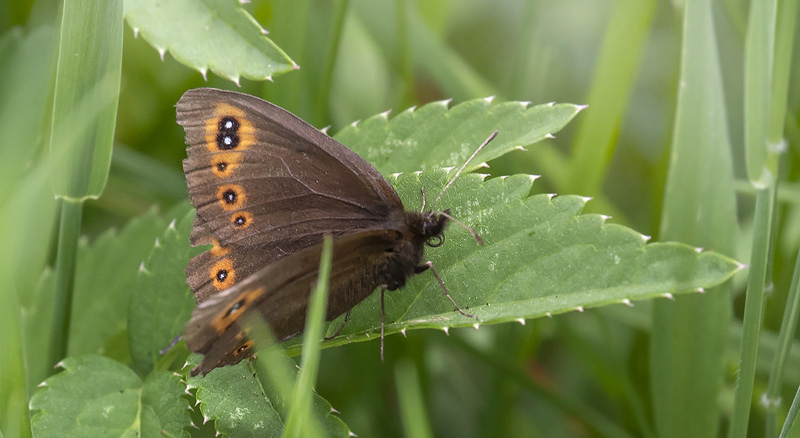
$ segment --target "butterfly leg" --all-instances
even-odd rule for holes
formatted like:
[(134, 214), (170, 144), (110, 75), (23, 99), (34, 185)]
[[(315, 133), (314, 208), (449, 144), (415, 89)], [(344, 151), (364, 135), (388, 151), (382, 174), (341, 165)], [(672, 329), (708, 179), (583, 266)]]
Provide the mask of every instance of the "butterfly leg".
[(177, 335), (169, 345), (165, 348), (159, 351), (160, 354), (163, 355), (170, 351), (178, 342), (182, 339), (183, 335)]
[(425, 270), (430, 269), (433, 274), (439, 283), (441, 287), (443, 293), (452, 303), (457, 311), (463, 315), (469, 317), (479, 320), (477, 316), (467, 313), (458, 306), (458, 305), (448, 292), (446, 287), (443, 281), (434, 267), (432, 261), (427, 261), (425, 264), (415, 269), (415, 272), (421, 272)]
[(381, 288), (380, 298), (381, 304), (381, 337), (380, 356), (382, 363), (384, 360), (384, 347), (385, 325), (385, 302), (384, 298), (386, 287), (382, 285)]
[(348, 310), (345, 315), (345, 317), (343, 321), (334, 334), (330, 336), (324, 337), (324, 340), (327, 341), (333, 339), (339, 335), (349, 320), (350, 318), (350, 311)]

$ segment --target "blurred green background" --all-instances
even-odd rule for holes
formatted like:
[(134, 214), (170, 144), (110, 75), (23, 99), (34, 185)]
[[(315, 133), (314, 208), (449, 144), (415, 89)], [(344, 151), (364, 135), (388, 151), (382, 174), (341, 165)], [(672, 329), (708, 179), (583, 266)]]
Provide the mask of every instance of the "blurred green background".
[[(411, 106), (443, 99), (464, 100), (495, 95), (498, 100), (591, 104), (555, 138), (492, 161), (488, 172), (495, 176), (517, 173), (542, 174), (534, 186), (536, 192), (593, 196), (587, 208), (661, 241), (667, 183), (681, 80), (681, 57), (688, 4), (710, 6), (704, 1), (606, 0), (446, 0), (256, 1), (243, 5), (301, 68), (264, 83), (242, 79), (240, 86), (209, 72), (208, 80), (167, 53), (162, 62), (157, 51), (125, 25), (119, 101), (109, 179), (101, 197), (85, 202), (79, 233), (90, 241), (157, 206), (163, 212), (188, 198), (180, 164), (185, 155), (182, 130), (175, 122), (175, 102), (187, 89), (205, 86), (239, 90), (266, 98), (317, 126), (335, 132), (352, 122), (390, 109), (394, 115)], [(377, 342), (370, 342), (323, 350), (317, 392), (332, 403), (348, 426), (360, 436), (416, 436), (426, 430), (436, 436), (616, 436), (670, 436), (654, 389), (652, 302), (630, 307), (616, 306), (516, 324), (441, 332), (425, 331), (386, 338), (387, 362), (379, 362)], [(0, 268), (10, 313), (24, 308), (45, 267), (54, 268), (58, 222), (57, 205), (48, 187), (47, 145), (58, 1), (3, 0), (0, 4), (0, 116), (0, 168), (3, 193), (0, 227), (8, 244)], [(800, 101), (798, 44), (774, 56), (774, 71), (788, 71), (784, 124), (785, 152), (781, 155), (777, 202), (770, 214), (772, 233), (766, 276), (766, 298), (748, 436), (765, 436), (765, 409), (758, 402), (765, 389), (800, 245)], [(744, 263), (750, 263), (756, 191), (747, 179), (745, 149), (745, 77), (747, 33), (751, 4), (743, 0), (710, 1), (711, 34), (717, 40), (698, 62), (719, 63), (723, 129), (727, 130), (735, 182), (721, 189), (736, 196), (736, 226), (727, 248), (713, 248)], [(722, 321), (724, 370), (715, 410), (681, 414), (685, 423), (710, 422), (715, 435), (728, 433), (739, 361), (746, 275), (735, 276), (727, 304), (733, 310), (732, 322)], [(9, 369), (0, 389), (0, 418), (24, 414), (24, 372)], [(780, 424), (800, 383), (800, 351), (793, 349), (779, 391), (784, 401), (777, 410)], [(23, 317), (2, 321), (4, 351), (14, 351)], [(417, 413), (402, 405), (397, 383), (418, 382)], [(778, 11), (792, 10), (791, 27), (797, 19), (796, 1), (777, 1)], [(6, 437), (20, 432), (6, 423), (0, 426)], [(778, 41), (785, 27), (778, 12)], [(424, 425), (416, 432), (409, 429), (414, 422)], [(793, 42), (796, 30), (783, 32)], [(668, 239), (680, 241), (680, 229)]]

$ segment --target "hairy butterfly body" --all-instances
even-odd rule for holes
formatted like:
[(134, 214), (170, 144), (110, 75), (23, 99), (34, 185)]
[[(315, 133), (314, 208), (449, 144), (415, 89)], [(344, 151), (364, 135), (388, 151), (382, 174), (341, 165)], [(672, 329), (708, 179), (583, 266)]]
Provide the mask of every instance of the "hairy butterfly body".
[(185, 128), (188, 158), (183, 162), (191, 199), (198, 212), (191, 233), (191, 245), (212, 245), (211, 249), (193, 258), (185, 271), (198, 305), (184, 331), (188, 349), (204, 354), (202, 363), (191, 374), (206, 373), (216, 367), (236, 363), (255, 352), (241, 316), (254, 311), (269, 324), (277, 340), (289, 339), (303, 331), (311, 290), (316, 280), (324, 234), (334, 236), (327, 320), (331, 320), (349, 311), (379, 287), (393, 291), (403, 286), (407, 278), (432, 266), (422, 264), (425, 245), (436, 246), (442, 243), (444, 229), (451, 217), (445, 212), (407, 212), (394, 189), (373, 166), (344, 146), (287, 111), (261, 99), (241, 93), (205, 88), (186, 91), (177, 104), (177, 122)]

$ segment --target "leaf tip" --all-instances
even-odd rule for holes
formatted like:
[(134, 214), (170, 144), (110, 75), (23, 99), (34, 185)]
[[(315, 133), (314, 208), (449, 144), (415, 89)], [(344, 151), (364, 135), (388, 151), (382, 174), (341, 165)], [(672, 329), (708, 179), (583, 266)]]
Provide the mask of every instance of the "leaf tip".
[(517, 318), (516, 321), (520, 324), (524, 326), (526, 323), (525, 319), (523, 318)]
[(339, 414), (341, 413), (336, 409), (331, 406), (330, 408), (330, 412), (332, 413)]
[(138, 27), (134, 27), (133, 30), (134, 38), (138, 38), (139, 33), (139, 29)]
[(480, 324), (479, 323), (475, 323), (474, 325), (473, 323), (473, 327), (477, 330), (479, 330), (480, 326)]
[(704, 250), (704, 248), (700, 247), (695, 247), (694, 250), (698, 254), (703, 252)]
[(387, 110), (379, 114), (379, 116), (385, 119), (388, 119), (388, 117), (392, 110), (390, 109)]
[(442, 106), (446, 108), (448, 108), (453, 99), (451, 98), (447, 99), (446, 99), (433, 102), (435, 104), (441, 105)]
[(146, 268), (145, 263), (143, 260), (140, 264), (139, 269), (138, 267), (138, 272), (143, 273), (144, 273), (148, 272)]
[(675, 301), (675, 298), (673, 294), (669, 293), (664, 293), (662, 296), (672, 301)]
[(327, 135), (328, 133), (329, 128), (330, 130), (330, 125), (328, 125), (318, 130), (321, 132)]
[(589, 201), (593, 200), (593, 197), (589, 196), (582, 196), (581, 198), (584, 203), (588, 203)]
[(157, 50), (159, 54), (161, 61), (164, 61), (165, 59), (166, 48), (158, 47)]
[(442, 329), (447, 336), (449, 336), (449, 327), (445, 326)]
[(366, 332), (368, 333), (365, 333), (366, 338), (370, 338), (370, 333)]
[(271, 82), (274, 82), (273, 77), (270, 75), (268, 75), (264, 77), (264, 80)]
[(400, 177), (403, 173), (404, 172), (397, 172), (390, 175), (396, 179)]
[(47, 384), (46, 380), (41, 382), (36, 386), (39, 388), (46, 387), (47, 385)]
[(401, 334), (405, 337), (407, 337), (406, 328), (402, 328), (400, 331)]
[(702, 294), (706, 293), (705, 292), (705, 289), (703, 287), (699, 287), (695, 289), (696, 292)]
[(520, 101), (518, 102), (525, 110), (531, 103), (531, 101)]
[(749, 267), (749, 265), (740, 263), (741, 262), (736, 262), (737, 264), (736, 272), (738, 272), (745, 269)]
[(161, 246), (160, 241), (158, 237), (156, 237), (155, 240), (154, 247), (157, 248)]
[(170, 223), (168, 227), (168, 229), (172, 230), (177, 231), (176, 224), (176, 220), (178, 220), (174, 218)]
[(556, 196), (558, 195), (555, 193), (547, 193), (546, 196), (547, 196), (549, 200), (551, 200)]
[(476, 166), (479, 168), (488, 168), (490, 167), (488, 163), (484, 162), (481, 163)]
[(528, 150), (526, 148), (520, 145), (517, 145), (513, 148), (516, 150), (522, 151), (525, 152)]
[(624, 298), (626, 299), (622, 299), (621, 302), (622, 303), (629, 307), (634, 307), (634, 305), (630, 299)]
[(203, 77), (203, 81), (208, 82), (208, 68), (204, 67), (201, 67), (197, 69)]
[(485, 98), (484, 97), (484, 101), (488, 104), (491, 104), (495, 98), (495, 96), (489, 96)]
[(353, 437), (358, 437), (358, 435), (357, 435), (353, 432), (348, 430), (348, 436)]
[(556, 102), (555, 101), (551, 101), (551, 102), (546, 103), (546, 106), (551, 107), (555, 106)]
[(544, 138), (547, 139), (554, 139), (556, 138), (552, 133), (548, 133), (544, 135)]
[(360, 123), (360, 120), (356, 120), (354, 121), (350, 124), (353, 128), (357, 128), (359, 123)]
[(56, 363), (53, 368), (56, 369), (60, 368), (65, 369), (64, 362), (62, 361), (60, 361)]
[(640, 236), (643, 241), (646, 242), (650, 241), (652, 238), (653, 237), (648, 235), (642, 234)]
[(580, 112), (589, 107), (588, 103), (583, 105), (575, 105), (575, 112), (576, 114)]
[(583, 311), (585, 310), (583, 306), (578, 306), (574, 309), (581, 313), (585, 312)]
[(551, 312), (546, 312), (546, 314), (545, 314), (548, 318), (552, 318), (553, 316)]

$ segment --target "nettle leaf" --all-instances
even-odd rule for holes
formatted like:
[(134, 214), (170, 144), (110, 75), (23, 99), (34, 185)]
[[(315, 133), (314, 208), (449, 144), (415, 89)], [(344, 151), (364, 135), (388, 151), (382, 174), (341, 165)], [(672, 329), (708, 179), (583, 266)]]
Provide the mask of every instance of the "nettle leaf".
[[(298, 373), (295, 363), (291, 359), (271, 353), (265, 353), (271, 355), (269, 364), (273, 367), (266, 369), (257, 366), (260, 360), (245, 360), (236, 365), (217, 368), (204, 377), (192, 377), (188, 379), (189, 388), (197, 388), (196, 397), (205, 421), (214, 420), (215, 429), (220, 433), (234, 437), (281, 437), (288, 417), (287, 406), (287, 399), (284, 389), (271, 384), (268, 379), (261, 377), (256, 373), (278, 373), (287, 381), (281, 382), (291, 388), (295, 381)], [(349, 428), (334, 412), (329, 402), (313, 393), (313, 413), (322, 420), (321, 424), (325, 436), (334, 436), (345, 437), (350, 436)], [(199, 364), (202, 356), (194, 353), (187, 362), (187, 370)], [(276, 370), (276, 365), (282, 369)]]
[(490, 99), (476, 99), (448, 108), (449, 100), (430, 103), (418, 109), (412, 107), (390, 120), (387, 113), (375, 115), (362, 122), (350, 125), (335, 135), (336, 139), (349, 147), (372, 164), (385, 175), (397, 172), (423, 170), (453, 166), (461, 166), (493, 131), (498, 130), (498, 136), (474, 158), (465, 170), (469, 171), (479, 168), (485, 162), (499, 157), (509, 152), (551, 137), (561, 129), (585, 107), (572, 104), (546, 104), (529, 106), (529, 102), (507, 102), (493, 105)]
[(101, 356), (87, 355), (69, 358), (61, 362), (64, 371), (47, 379), (31, 398), (30, 407), (34, 414), (31, 421), (33, 433), (37, 437), (138, 436), (189, 436), (183, 429), (191, 424), (188, 401), (183, 397), (185, 387), (176, 375), (165, 371), (156, 371), (142, 381), (128, 366)]
[(183, 333), (184, 324), (189, 318), (194, 307), (194, 300), (184, 274), (185, 268), (192, 256), (204, 249), (190, 247), (188, 238), (194, 217), (194, 212), (187, 204), (176, 210), (182, 213), (173, 220), (160, 237), (155, 240), (147, 261), (142, 263), (136, 277), (135, 290), (131, 297), (128, 312), (128, 337), (133, 368), (141, 375), (145, 375), (152, 371), (162, 355), (161, 351), (167, 348), (175, 337)]
[(226, 0), (172, 0), (168, 1), (148, 0), (125, 0), (124, 5), (124, 16), (136, 35), (141, 34), (145, 40), (157, 49), (162, 57), (167, 50), (180, 62), (199, 71), (205, 78), (209, 69), (213, 72), (238, 84), (240, 77), (256, 80), (271, 80), (274, 75), (281, 74), (298, 68), (297, 64), (266, 36), (267, 32), (252, 16), (234, 2)]
[(69, 337), (69, 357), (89, 353), (103, 354), (124, 361), (128, 355), (125, 334), (129, 297), (134, 291), (133, 285), (140, 265), (152, 248), (155, 238), (162, 233), (166, 225), (164, 218), (154, 208), (142, 216), (132, 220), (119, 232), (112, 230), (105, 232), (91, 244), (85, 241), (81, 242), (78, 250), (72, 322)]
[[(624, 226), (606, 223), (606, 216), (580, 213), (588, 199), (578, 196), (529, 195), (535, 177), (521, 175), (485, 180), (482, 175), (468, 174), (460, 177), (447, 191), (437, 208), (450, 209), (452, 215), (473, 228), (482, 236), (485, 244), (482, 248), (469, 233), (452, 223), (446, 233), (446, 241), (440, 248), (427, 248), (426, 255), (434, 264), (455, 301), (480, 319), (476, 320), (457, 313), (430, 272), (424, 272), (411, 278), (403, 289), (386, 292), (386, 334), (418, 328), (447, 328), (517, 321), (617, 303), (632, 305), (632, 301), (700, 291), (723, 282), (743, 267), (736, 262), (715, 252), (703, 252), (682, 243), (646, 243), (649, 238)], [(376, 338), (380, 332), (380, 305), (378, 292), (373, 294), (352, 310), (350, 319), (339, 337), (325, 343), (330, 346)], [(407, 173), (391, 179), (407, 209), (420, 209), (420, 187), (430, 194), (438, 193), (455, 172), (440, 171)], [(300, 339), (286, 342), (286, 348), (296, 353)], [(328, 334), (335, 332), (341, 321), (342, 316), (328, 325)]]

